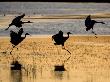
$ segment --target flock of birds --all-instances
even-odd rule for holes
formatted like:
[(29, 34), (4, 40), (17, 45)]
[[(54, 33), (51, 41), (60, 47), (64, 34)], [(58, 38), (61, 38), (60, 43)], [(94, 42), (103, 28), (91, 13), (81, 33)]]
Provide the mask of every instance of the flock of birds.
[[(59, 31), (59, 33), (52, 36), (52, 40), (56, 41), (55, 42), (54, 45), (62, 45), (62, 49), (65, 49), (64, 44), (69, 37), (69, 33), (70, 34), (73, 34), (71, 32), (67, 32), (67, 34), (68, 36), (66, 37), (63, 36), (63, 32), (61, 31)], [(85, 21), (86, 31), (88, 31), (92, 29), (92, 33), (94, 34), (97, 35), (93, 30), (94, 25), (97, 23), (106, 24), (104, 22), (100, 22), (98, 21), (92, 20), (90, 15), (88, 16), (87, 17)], [(98, 38), (96, 36), (94, 37)], [(70, 53), (68, 50), (67, 51)]]
[[(4, 30), (8, 30), (9, 28), (10, 27), (14, 25), (15, 26), (18, 28), (20, 28), (18, 32), (18, 33), (11, 30), (10, 33), (10, 39), (11, 37), (10, 41), (12, 45), (13, 48), (12, 49), (10, 53), (11, 53), (14, 47), (15, 47), (20, 43), (26, 38), (26, 35), (31, 35), (28, 33), (26, 33), (24, 37), (22, 37), (23, 31), (24, 33), (22, 26), (24, 23), (32, 23), (34, 22), (26, 21), (28, 22), (24, 22), (20, 19), (24, 18), (25, 14), (22, 14), (22, 15), (15, 17), (12, 21), (10, 25), (9, 23), (9, 27)], [(53, 44), (56, 45), (62, 45), (62, 49), (65, 49), (66, 50), (64, 46), (64, 44), (69, 37), (69, 34), (73, 34), (71, 32), (67, 32), (67, 37), (65, 37), (63, 36), (63, 32), (60, 30), (58, 33), (52, 36), (52, 41), (53, 39), (55, 43)], [(96, 35), (97, 35), (93, 30), (94, 25), (97, 23), (106, 24), (103, 22), (99, 22), (91, 19), (91, 15), (87, 16), (87, 17), (85, 21), (86, 31), (88, 31), (92, 29), (92, 33)], [(67, 51), (71, 54), (68, 50)]]
[(9, 24), (9, 27), (4, 30), (8, 30), (10, 26), (11, 27), (13, 25), (14, 25), (18, 28), (20, 28), (18, 32), (18, 33), (11, 30), (10, 33), (10, 38), (11, 36), (10, 42), (12, 43), (12, 47), (13, 47), (10, 53), (10, 55), (12, 51), (14, 47), (15, 47), (25, 39), (26, 37), (26, 35), (31, 35), (29, 33), (25, 33), (25, 36), (23, 38), (22, 36), (23, 32), (24, 32), (22, 27), (21, 29), (22, 25), (22, 24), (27, 23), (33, 23), (29, 21), (27, 22), (22, 22), (21, 19), (26, 15), (24, 14), (20, 16), (18, 16), (12, 20), (11, 24)]
[[(22, 27), (23, 24), (28, 23), (32, 23), (34, 22), (26, 21), (28, 22), (24, 22), (23, 23), (22, 18), (24, 18), (25, 14), (22, 14), (22, 15), (15, 17), (12, 21), (10, 25), (9, 23), (9, 27), (5, 29), (5, 31), (9, 29), (10, 27), (14, 25), (15, 26), (17, 27), (15, 28), (19, 28), (19, 31), (17, 32), (11, 30), (10, 33), (10, 39), (11, 37), (10, 41), (12, 45), (12, 51), (11, 49), (10, 54), (12, 54), (13, 49), (19, 44), (26, 38), (26, 35), (31, 35), (29, 33), (25, 33), (25, 36), (24, 37), (22, 36), (24, 32), (23, 28)], [(72, 54), (67, 50), (64, 45), (65, 43), (68, 39), (70, 34), (73, 34), (71, 32), (67, 32), (67, 36), (65, 36), (63, 35), (63, 31), (60, 30), (58, 33), (52, 36), (52, 40), (54, 40), (54, 45), (61, 45), (64, 50), (68, 51), (68, 53)], [(88, 16), (87, 17), (85, 21), (86, 31), (88, 31), (92, 29), (92, 33), (96, 35), (97, 35), (93, 30), (95, 24), (97, 23), (106, 24), (104, 22), (100, 22), (98, 21), (92, 20), (90, 15)], [(15, 61), (11, 64), (15, 67), (10, 68), (13, 70), (16, 70), (14, 69), (19, 70), (20, 70), (22, 65), (17, 62), (19, 61)], [(63, 64), (63, 65), (60, 66), (56, 65), (55, 67), (55, 71), (65, 71), (64, 64), (68, 59), (69, 61), (70, 56)]]

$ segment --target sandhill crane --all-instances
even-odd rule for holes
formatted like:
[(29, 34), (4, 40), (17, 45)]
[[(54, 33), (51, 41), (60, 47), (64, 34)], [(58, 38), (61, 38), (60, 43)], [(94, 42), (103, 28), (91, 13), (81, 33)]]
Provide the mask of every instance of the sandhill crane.
[[(11, 40), (9, 41), (11, 42), (13, 47), (12, 49), (12, 51), (14, 47), (15, 47), (20, 43), (26, 38), (26, 35), (31, 35), (28, 33), (26, 33), (24, 37), (21, 37), (22, 33), (23, 33), (23, 29), (21, 28), (18, 33), (15, 32), (11, 30), (10, 33)], [(10, 54), (12, 52), (11, 50)]]
[(69, 37), (69, 35), (70, 34), (72, 33), (68, 32), (67, 34), (68, 36), (66, 37), (63, 36), (63, 32), (61, 31), (59, 31), (59, 33), (52, 36), (52, 40), (56, 41), (55, 42), (54, 44), (57, 45), (62, 45), (62, 48), (64, 48), (64, 44)]
[(93, 20), (91, 20), (91, 15), (87, 16), (87, 17), (85, 21), (86, 31), (90, 30), (91, 29), (92, 29), (92, 33), (96, 35), (97, 35), (93, 30), (94, 25), (97, 23), (106, 24), (104, 22), (100, 22)]
[(52, 36), (52, 41), (53, 39), (55, 41), (54, 45), (62, 45), (62, 49), (64, 49), (70, 53), (71, 54), (68, 50), (65, 49), (64, 44), (69, 37), (69, 35), (70, 34), (72, 33), (68, 32), (67, 34), (68, 36), (66, 37), (63, 36), (63, 32), (61, 31), (59, 31), (59, 33)]
[(17, 17), (12, 20), (11, 24), (9, 24), (9, 27), (4, 30), (8, 30), (10, 26), (11, 27), (13, 25), (14, 25), (19, 28), (22, 27), (22, 24), (27, 23), (34, 23), (29, 21), (27, 22), (22, 22), (21, 19), (26, 15), (24, 14), (22, 15)]

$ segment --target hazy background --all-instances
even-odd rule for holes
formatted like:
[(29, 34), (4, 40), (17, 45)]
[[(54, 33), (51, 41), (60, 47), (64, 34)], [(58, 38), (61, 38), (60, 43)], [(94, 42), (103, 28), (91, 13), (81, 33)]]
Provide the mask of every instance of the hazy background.
[[(35, 35), (44, 34), (48, 35), (57, 33), (60, 30), (64, 31), (64, 33), (70, 31), (74, 34), (76, 35), (76, 34), (80, 35), (91, 34), (91, 31), (87, 32), (85, 30), (85, 26), (84, 21), (87, 15), (91, 14), (92, 15), (96, 15), (100, 17), (95, 19), (95, 20), (102, 21), (104, 21), (106, 24), (107, 25), (97, 24), (94, 26), (94, 31), (101, 35), (109, 35), (110, 33), (110, 20), (109, 16), (110, 8), (110, 4), (108, 3), (65, 3), (53, 2), (55, 3), (49, 2), (0, 2), (0, 24), (1, 30), (0, 35), (9, 35), (9, 32), (5, 31), (1, 31), (4, 29), (2, 28), (7, 28), (9, 24), (15, 16), (17, 16), (25, 12), (28, 19), (26, 19), (35, 22), (32, 24), (24, 24), (23, 27), (25, 31)], [(86, 16), (82, 19), (77, 18), (75, 19), (36, 19), (36, 17), (51, 16), (60, 16), (58, 15), (63, 16), (67, 15), (70, 16), (76, 16), (76, 15), (80, 16), (84, 15)], [(100, 18), (104, 16), (104, 15), (108, 16), (105, 18)], [(14, 27), (13, 25), (10, 29), (10, 30), (14, 29)], [(34, 19), (30, 19), (33, 17), (34, 15)], [(4, 18), (4, 14), (6, 15)]]

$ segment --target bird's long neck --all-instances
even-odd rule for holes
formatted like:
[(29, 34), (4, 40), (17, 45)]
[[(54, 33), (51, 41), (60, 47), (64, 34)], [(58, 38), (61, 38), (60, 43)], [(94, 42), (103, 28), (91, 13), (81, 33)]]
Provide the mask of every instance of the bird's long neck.
[(22, 22), (23, 24), (26, 23), (30, 23), (28, 22)]
[(96, 23), (100, 23), (104, 24), (104, 22), (97, 22), (96, 20)]
[(26, 38), (26, 33), (25, 36), (24, 38)]
[(67, 38), (69, 38), (69, 34), (67, 32)]

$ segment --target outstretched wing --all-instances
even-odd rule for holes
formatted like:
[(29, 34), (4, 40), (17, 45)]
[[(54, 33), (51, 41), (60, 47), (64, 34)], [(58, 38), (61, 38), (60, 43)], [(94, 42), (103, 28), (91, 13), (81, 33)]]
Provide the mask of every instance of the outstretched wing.
[(52, 38), (56, 43), (61, 43), (62, 41), (62, 36), (59, 34), (55, 34), (57, 35), (53, 35)]
[(15, 24), (21, 21), (21, 19), (26, 15), (24, 14), (19, 16), (18, 16), (12, 20), (12, 23), (16, 23)]

